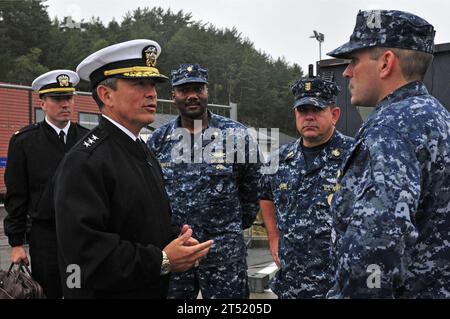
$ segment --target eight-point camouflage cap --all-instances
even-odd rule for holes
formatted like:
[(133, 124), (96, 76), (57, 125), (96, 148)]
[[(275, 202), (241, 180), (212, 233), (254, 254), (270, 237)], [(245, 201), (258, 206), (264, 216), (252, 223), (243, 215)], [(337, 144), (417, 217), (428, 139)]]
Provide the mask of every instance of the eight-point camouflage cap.
[(311, 105), (323, 108), (327, 107), (331, 105), (335, 105), (336, 101), (336, 96), (339, 94), (340, 90), (339, 86), (334, 82), (323, 80), (319, 78), (308, 78), (306, 79), (300, 79), (293, 85), (291, 89), (294, 95), (295, 99), (293, 107), (294, 109), (300, 106), (305, 105)]
[(181, 64), (178, 69), (171, 71), (171, 77), (172, 87), (180, 85), (187, 83), (201, 83), (208, 84), (208, 71), (202, 68), (197, 64)]
[(349, 42), (328, 53), (328, 55), (337, 58), (350, 58), (350, 53), (360, 49), (378, 46), (383, 47), (388, 47), (421, 51), (432, 54), (434, 50), (434, 41), (435, 31), (432, 25), (423, 19), (417, 16), (407, 12), (392, 10), (371, 10), (369, 11), (359, 11), (354, 30)]

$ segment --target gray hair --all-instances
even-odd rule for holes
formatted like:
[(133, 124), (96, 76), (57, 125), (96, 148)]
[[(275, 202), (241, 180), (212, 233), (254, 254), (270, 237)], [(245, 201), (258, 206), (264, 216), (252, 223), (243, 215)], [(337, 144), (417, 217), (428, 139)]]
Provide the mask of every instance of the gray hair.
[(96, 102), (100, 110), (104, 107), (104, 103), (103, 102), (99, 97), (97, 93), (97, 87), (100, 85), (108, 87), (114, 90), (114, 92), (117, 88), (117, 78), (109, 77), (111, 78), (107, 78), (100, 82), (94, 87), (92, 89), (92, 96), (93, 98)]

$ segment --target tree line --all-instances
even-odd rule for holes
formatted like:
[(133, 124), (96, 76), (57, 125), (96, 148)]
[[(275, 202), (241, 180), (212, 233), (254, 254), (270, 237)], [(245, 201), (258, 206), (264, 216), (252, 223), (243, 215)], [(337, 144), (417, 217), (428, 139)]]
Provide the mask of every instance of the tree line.
[[(278, 127), (282, 132), (295, 135), (295, 124), (291, 107), (293, 100), (290, 86), (304, 74), (299, 65), (289, 63), (282, 58), (275, 59), (265, 52), (256, 50), (250, 39), (243, 37), (236, 28), (228, 29), (220, 29), (211, 24), (193, 20), (192, 15), (183, 11), (175, 12), (158, 7), (150, 8), (141, 8), (125, 13), (122, 22), (112, 20), (106, 25), (98, 18), (93, 17), (87, 22), (82, 21), (79, 29), (62, 28), (62, 19), (49, 17), (45, 1), (28, 0), (20, 1), (1, 0), (0, 5), (0, 81), (29, 85), (35, 77), (49, 70), (56, 69), (74, 69), (89, 54), (106, 46), (119, 42), (141, 38), (148, 38), (156, 41), (162, 46), (162, 53), (157, 65), (162, 74), (169, 75), (171, 70), (182, 63), (198, 63), (209, 70), (209, 87), (210, 103), (223, 104), (238, 103), (238, 120), (249, 126), (260, 127)], [(158, 89), (159, 98), (170, 99), (170, 84), (165, 84)], [(81, 82), (79, 89), (89, 92), (89, 84)]]

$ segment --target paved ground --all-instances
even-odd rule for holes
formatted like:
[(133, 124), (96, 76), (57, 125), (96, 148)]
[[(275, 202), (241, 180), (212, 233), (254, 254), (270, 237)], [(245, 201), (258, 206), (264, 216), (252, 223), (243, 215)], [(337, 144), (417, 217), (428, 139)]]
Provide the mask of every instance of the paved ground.
[[(256, 274), (263, 269), (271, 265), (273, 261), (270, 255), (269, 250), (265, 247), (267, 246), (265, 242), (258, 241), (254, 240), (254, 241), (250, 243), (250, 249), (248, 249), (248, 256), (247, 260), (249, 277)], [(5, 270), (9, 268), (10, 262), (10, 247), (8, 246), (7, 239), (4, 234), (3, 224), (3, 220), (6, 214), (4, 208), (0, 205), (0, 268)], [(253, 292), (252, 291), (250, 299), (274, 299), (277, 297), (269, 290), (265, 290), (259, 293)], [(256, 286), (261, 285), (257, 281)]]

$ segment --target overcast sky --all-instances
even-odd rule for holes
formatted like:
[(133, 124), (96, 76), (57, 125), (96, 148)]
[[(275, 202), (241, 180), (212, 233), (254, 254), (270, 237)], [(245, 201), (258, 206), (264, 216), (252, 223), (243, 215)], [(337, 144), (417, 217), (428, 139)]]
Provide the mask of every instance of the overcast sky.
[(64, 16), (70, 15), (76, 20), (84, 19), (88, 21), (92, 16), (99, 17), (106, 24), (113, 19), (120, 22), (127, 11), (131, 11), (139, 7), (152, 7), (159, 6), (177, 12), (181, 10), (192, 13), (193, 19), (199, 21), (208, 22), (220, 28), (229, 28), (236, 27), (241, 34), (255, 44), (256, 49), (261, 50), (269, 54), (274, 58), (283, 57), (290, 63), (298, 63), (306, 72), (308, 64), (313, 63), (319, 59), (319, 46), (317, 40), (309, 38), (313, 33), (313, 29), (325, 34), (325, 41), (322, 45), (322, 59), (328, 58), (326, 53), (348, 41), (353, 30), (356, 19), (356, 15), (359, 9), (394, 9), (407, 11), (419, 15), (435, 26), (436, 32), (436, 44), (450, 42), (450, 1), (446, 0), (285, 0), (103, 0), (47, 0), (48, 10), (51, 19), (57, 15), (60, 19)]

